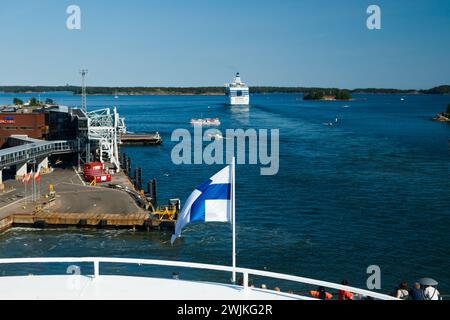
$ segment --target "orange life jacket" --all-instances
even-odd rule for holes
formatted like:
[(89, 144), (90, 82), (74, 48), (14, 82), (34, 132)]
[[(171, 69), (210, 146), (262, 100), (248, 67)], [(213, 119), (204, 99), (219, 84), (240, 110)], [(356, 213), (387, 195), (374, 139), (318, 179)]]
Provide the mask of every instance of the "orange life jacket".
[[(320, 292), (318, 291), (310, 291), (310, 295), (315, 298), (319, 298), (320, 296)], [(328, 300), (332, 299), (333, 295), (329, 294), (331, 293), (325, 292), (325, 299)]]
[(339, 293), (339, 300), (353, 300), (353, 294), (348, 291), (340, 290)]

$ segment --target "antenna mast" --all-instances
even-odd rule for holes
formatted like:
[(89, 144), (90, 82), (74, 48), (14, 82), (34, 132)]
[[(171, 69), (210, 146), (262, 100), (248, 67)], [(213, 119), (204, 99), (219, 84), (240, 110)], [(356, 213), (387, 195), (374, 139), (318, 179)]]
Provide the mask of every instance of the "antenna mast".
[(86, 114), (87, 110), (87, 101), (86, 84), (85, 79), (88, 72), (88, 70), (87, 69), (83, 69), (79, 72), (82, 76), (82, 85), (81, 83), (82, 89), (82, 109)]

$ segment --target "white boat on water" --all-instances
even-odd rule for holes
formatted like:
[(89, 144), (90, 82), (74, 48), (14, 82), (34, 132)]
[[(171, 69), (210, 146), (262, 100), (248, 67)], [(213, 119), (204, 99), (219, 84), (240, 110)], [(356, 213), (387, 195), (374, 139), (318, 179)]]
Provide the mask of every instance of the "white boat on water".
[(222, 134), (219, 132), (215, 133), (209, 133), (207, 136), (212, 140), (220, 140), (224, 138)]
[(191, 119), (191, 122), (189, 122), (193, 125), (202, 126), (220, 126), (221, 122), (220, 121), (218, 118), (207, 118), (203, 119)]
[[(390, 296), (370, 291), (317, 280), (265, 271), (225, 266), (173, 261), (119, 258), (13, 258), (11, 259), (0, 259), (0, 266), (3, 271), (5, 265), (24, 265), (29, 266), (30, 273), (26, 276), (0, 276), (0, 300), (151, 300), (296, 300), (316, 300), (305, 294), (296, 294), (252, 287), (249, 280), (255, 277), (275, 279), (308, 285), (312, 288), (319, 286), (337, 290), (345, 290), (361, 296), (384, 300), (399, 300)], [(101, 266), (113, 264), (137, 267), (150, 266), (160, 266), (162, 271), (168, 268), (182, 269), (212, 270), (222, 272), (236, 272), (239, 276), (239, 284), (186, 280), (171, 276), (163, 278), (159, 277), (154, 277), (101, 274)], [(51, 265), (67, 265), (67, 274), (49, 274), (49, 270), (41, 268)], [(31, 275), (32, 270), (46, 270), (46, 275)], [(79, 266), (83, 266), (90, 273), (86, 273)], [(41, 265), (38, 269), (33, 266), (37, 264)], [(93, 267), (86, 265), (90, 263)]]
[(229, 100), (229, 105), (249, 105), (250, 101), (249, 91), (249, 87), (244, 83), (241, 80), (240, 74), (238, 73), (237, 73), (232, 83), (226, 85), (226, 94)]

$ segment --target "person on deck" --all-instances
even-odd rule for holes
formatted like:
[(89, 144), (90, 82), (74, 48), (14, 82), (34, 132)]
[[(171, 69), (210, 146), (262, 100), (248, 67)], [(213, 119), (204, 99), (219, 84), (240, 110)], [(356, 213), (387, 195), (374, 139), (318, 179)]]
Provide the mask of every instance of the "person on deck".
[(399, 286), (396, 292), (396, 298), (403, 300), (407, 300), (409, 297), (408, 285), (407, 282), (402, 282)]
[(424, 297), (423, 292), (421, 286), (417, 281), (415, 284), (414, 282), (413, 288), (410, 290), (409, 295), (412, 300), (416, 300), (416, 301), (420, 300), (424, 300)]
[(425, 300), (441, 300), (440, 294), (438, 290), (434, 287), (431, 285), (430, 285), (424, 289), (423, 294)]
[[(353, 294), (351, 292), (343, 290), (339, 290), (339, 295), (338, 299), (341, 300), (353, 300)], [(341, 284), (345, 286), (349, 286), (347, 285), (349, 284), (347, 280), (343, 280)]]
[(328, 300), (332, 299), (333, 295), (325, 291), (325, 288), (322, 286), (320, 286), (316, 291), (312, 290), (311, 292), (310, 290), (310, 295), (315, 298), (323, 300)]

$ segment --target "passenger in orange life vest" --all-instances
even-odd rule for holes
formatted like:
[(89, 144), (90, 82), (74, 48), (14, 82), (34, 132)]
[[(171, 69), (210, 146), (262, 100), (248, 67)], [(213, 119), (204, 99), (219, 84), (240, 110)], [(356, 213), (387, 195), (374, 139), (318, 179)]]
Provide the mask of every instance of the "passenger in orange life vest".
[(310, 295), (315, 298), (317, 298), (323, 300), (328, 300), (332, 299), (333, 295), (327, 292), (326, 292), (324, 287), (320, 286), (321, 287), (318, 287), (317, 291), (310, 291)]
[[(343, 290), (339, 290), (339, 300), (353, 300), (353, 294), (351, 292)], [(347, 280), (343, 280), (341, 284), (345, 286), (349, 286), (347, 285), (349, 284)]]

